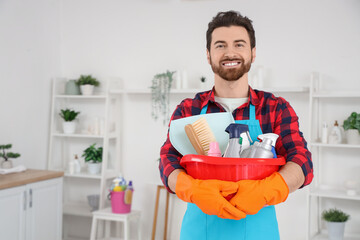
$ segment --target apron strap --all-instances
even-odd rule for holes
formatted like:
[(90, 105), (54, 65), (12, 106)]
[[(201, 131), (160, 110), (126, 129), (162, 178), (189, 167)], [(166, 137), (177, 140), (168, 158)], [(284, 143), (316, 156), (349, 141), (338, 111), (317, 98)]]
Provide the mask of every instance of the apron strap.
[(250, 107), (249, 120), (256, 120), (256, 115), (255, 106), (254, 105), (250, 103)]
[(208, 104), (206, 104), (201, 110), (200, 115), (206, 114), (208, 108)]

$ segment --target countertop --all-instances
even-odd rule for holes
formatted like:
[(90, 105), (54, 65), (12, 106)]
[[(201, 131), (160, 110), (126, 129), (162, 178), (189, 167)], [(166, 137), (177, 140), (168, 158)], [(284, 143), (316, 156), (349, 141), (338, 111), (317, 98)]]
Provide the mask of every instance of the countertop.
[(0, 189), (4, 189), (23, 185), (40, 181), (61, 177), (64, 175), (64, 172), (58, 171), (41, 170), (31, 169), (27, 169), (27, 170), (22, 172), (16, 173), (4, 174), (6, 175), (0, 175)]

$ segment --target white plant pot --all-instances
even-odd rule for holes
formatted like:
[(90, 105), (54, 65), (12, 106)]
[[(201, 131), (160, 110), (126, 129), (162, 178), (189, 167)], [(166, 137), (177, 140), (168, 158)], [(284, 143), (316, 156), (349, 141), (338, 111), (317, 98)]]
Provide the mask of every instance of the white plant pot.
[(63, 130), (65, 134), (71, 134), (75, 133), (76, 127), (76, 122), (74, 121), (70, 122), (63, 122)]
[(328, 234), (329, 240), (343, 240), (344, 236), (344, 234), (345, 222), (326, 222), (328, 231)]
[(94, 90), (94, 85), (86, 84), (87, 85), (82, 85), (80, 86), (80, 90), (83, 96), (84, 95), (92, 95)]
[(348, 144), (360, 144), (360, 135), (357, 129), (349, 129), (345, 131), (346, 135), (346, 139)]
[(100, 173), (101, 167), (101, 163), (90, 163), (89, 161), (88, 166), (88, 173), (92, 174), (96, 174)]
[(4, 160), (1, 164), (1, 168), (6, 169), (14, 168), (13, 167), (13, 165), (11, 160), (6, 161)]

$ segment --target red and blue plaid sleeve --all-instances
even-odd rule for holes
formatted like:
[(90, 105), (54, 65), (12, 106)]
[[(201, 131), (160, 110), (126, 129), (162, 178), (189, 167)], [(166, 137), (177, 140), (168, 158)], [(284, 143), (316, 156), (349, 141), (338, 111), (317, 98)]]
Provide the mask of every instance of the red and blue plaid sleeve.
[[(169, 138), (169, 132), (168, 130), (167, 138), (160, 151), (160, 161), (159, 165), (160, 175), (163, 183), (169, 192), (174, 193), (170, 189), (168, 185), (168, 176), (176, 169), (183, 169), (180, 164), (180, 159), (181, 161), (182, 156), (172, 145)], [(169, 125), (170, 126), (171, 121), (174, 120), (186, 117), (188, 117), (200, 114), (201, 109), (209, 100), (214, 98), (213, 90), (209, 91), (197, 93), (193, 99), (188, 98), (183, 100), (176, 108), (171, 118)]]
[(303, 187), (311, 183), (313, 176), (313, 166), (311, 158), (311, 154), (307, 147), (307, 143), (304, 138), (302, 133), (299, 129), (298, 117), (293, 109), (289, 103), (280, 97), (277, 104), (276, 109), (276, 113), (275, 126), (274, 133), (278, 134), (279, 138), (276, 144), (276, 150), (278, 154), (284, 156), (287, 162), (293, 162), (299, 165), (304, 173), (305, 179), (304, 184), (300, 187)]
[[(183, 169), (180, 164), (180, 160), (182, 156), (172, 145), (170, 141), (169, 135), (169, 131), (168, 129), (167, 138), (160, 151), (160, 161), (159, 165), (160, 175), (162, 182), (169, 192), (173, 193), (169, 187), (168, 184), (168, 177), (173, 170), (178, 169)], [(178, 117), (181, 112), (181, 105), (179, 105), (174, 112), (171, 118), (170, 122), (173, 120), (178, 119)]]

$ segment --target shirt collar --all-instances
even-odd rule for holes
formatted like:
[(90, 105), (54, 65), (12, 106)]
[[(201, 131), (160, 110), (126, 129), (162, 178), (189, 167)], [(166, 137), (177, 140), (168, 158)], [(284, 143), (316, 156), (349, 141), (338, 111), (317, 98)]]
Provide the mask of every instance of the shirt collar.
[[(248, 103), (250, 103), (254, 105), (258, 105), (260, 102), (260, 101), (255, 91), (249, 86), (248, 85), (249, 89), (249, 96)], [(215, 102), (214, 87), (212, 89), (205, 98), (203, 102), (202, 103), (201, 108), (202, 108), (207, 105), (209, 101), (214, 102)]]
[(255, 91), (249, 86), (249, 99), (248, 103), (249, 102), (255, 106), (255, 105), (259, 105), (260, 103), (260, 101)]

